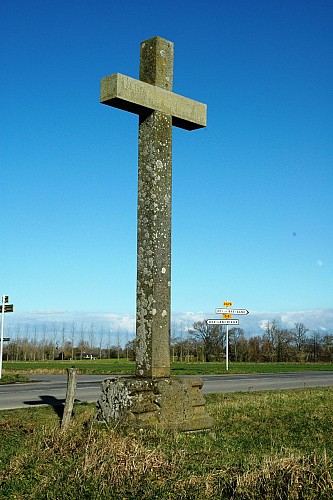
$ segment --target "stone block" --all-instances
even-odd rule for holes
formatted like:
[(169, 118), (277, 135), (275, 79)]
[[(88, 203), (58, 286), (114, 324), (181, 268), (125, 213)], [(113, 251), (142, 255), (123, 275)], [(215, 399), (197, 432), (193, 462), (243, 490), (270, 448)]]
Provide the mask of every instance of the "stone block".
[(143, 116), (152, 111), (159, 111), (172, 116), (172, 125), (189, 130), (199, 129), (206, 126), (206, 122), (207, 108), (206, 104), (190, 99), (159, 87), (118, 73), (106, 77), (101, 80), (101, 91), (100, 102), (107, 105)]
[(98, 413), (98, 419), (106, 422), (110, 425), (129, 426), (136, 428), (157, 428), (166, 430), (187, 431), (194, 431), (212, 428), (215, 424), (214, 419), (205, 412), (205, 399), (201, 391), (203, 384), (201, 378), (183, 377), (176, 377), (153, 379), (132, 378), (114, 378), (105, 380), (102, 384), (102, 393), (97, 403)]

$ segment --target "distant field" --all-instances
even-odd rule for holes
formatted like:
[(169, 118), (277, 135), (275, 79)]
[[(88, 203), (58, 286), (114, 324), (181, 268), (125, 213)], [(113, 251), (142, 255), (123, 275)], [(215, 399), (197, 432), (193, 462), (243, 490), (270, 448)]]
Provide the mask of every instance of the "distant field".
[(103, 359), (101, 360), (49, 361), (5, 362), (3, 364), (3, 373), (8, 373), (35, 374), (43, 374), (47, 373), (54, 374), (59, 374), (66, 373), (66, 368), (74, 367), (78, 369), (81, 374), (133, 374), (135, 371), (135, 363), (131, 361), (121, 360), (113, 360)]
[[(74, 366), (83, 374), (133, 374), (135, 371), (135, 363), (131, 361), (101, 359), (103, 360), (81, 360), (69, 361), (3, 362), (3, 373), (6, 374), (18, 373), (23, 374), (45, 374), (43, 373), (57, 374), (66, 373), (66, 368)], [(233, 373), (237, 374), (260, 373), (297, 372), (304, 371), (328, 371), (333, 370), (333, 363), (230, 363), (228, 373), (225, 369), (225, 363), (182, 363), (176, 362), (172, 364), (172, 373), (177, 374), (200, 375)]]
[(332, 387), (285, 391), (264, 391), (257, 393), (207, 395), (207, 411), (215, 418), (216, 428), (211, 432), (186, 433), (134, 430), (123, 431), (117, 428), (109, 428), (95, 422), (96, 407), (92, 404), (75, 405), (73, 418), (67, 432), (61, 432), (59, 414), (49, 407), (32, 408), (0, 412), (1, 445), (0, 450), (0, 482), (1, 498), (38, 500), (42, 499), (55, 500), (62, 499), (131, 500), (141, 498), (147, 500), (165, 499), (172, 500), (224, 500), (331, 500), (333, 496), (333, 396)]

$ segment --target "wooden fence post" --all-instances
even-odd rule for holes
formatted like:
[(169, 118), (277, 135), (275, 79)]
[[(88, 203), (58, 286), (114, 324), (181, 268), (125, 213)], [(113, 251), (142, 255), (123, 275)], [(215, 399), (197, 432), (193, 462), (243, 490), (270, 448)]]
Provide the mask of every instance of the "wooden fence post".
[(68, 427), (72, 414), (74, 402), (75, 392), (77, 380), (77, 372), (76, 368), (67, 368), (67, 386), (66, 399), (63, 416), (61, 425), (61, 429), (64, 430)]

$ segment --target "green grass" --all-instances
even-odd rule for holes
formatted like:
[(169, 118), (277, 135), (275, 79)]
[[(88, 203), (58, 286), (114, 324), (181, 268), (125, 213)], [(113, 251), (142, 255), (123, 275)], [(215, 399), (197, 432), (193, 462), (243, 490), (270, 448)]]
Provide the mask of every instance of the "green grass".
[(2, 377), (0, 380), (0, 385), (7, 384), (21, 383), (25, 382), (29, 382), (30, 380), (29, 378), (23, 375), (17, 374), (5, 374), (7, 375), (2, 375)]
[(229, 371), (227, 372), (225, 368), (225, 363), (179, 363), (172, 363), (172, 372), (175, 374), (208, 374), (236, 374), (259, 373), (283, 373), (292, 372), (315, 371), (328, 371), (333, 370), (333, 363), (279, 363), (275, 362), (257, 363), (229, 363)]
[(67, 432), (61, 434), (58, 415), (49, 407), (0, 412), (1, 445), (0, 450), (0, 482), (1, 498), (56, 500), (60, 498), (73, 499), (163, 499), (304, 500), (333, 499), (333, 392), (332, 387), (284, 391), (215, 395), (207, 396), (207, 411), (215, 418), (217, 425), (213, 432), (186, 433), (122, 430), (105, 427), (95, 422), (95, 405), (75, 405), (73, 419)]
[[(66, 373), (66, 368), (74, 366), (83, 374), (134, 374), (135, 370), (135, 363), (131, 361), (103, 359), (99, 360), (52, 361), (20, 362), (3, 362), (3, 373), (9, 374), (14, 373), (28, 374), (59, 373)], [(267, 373), (313, 371), (333, 370), (333, 363), (230, 363), (228, 373), (225, 369), (225, 363), (182, 363), (176, 362), (171, 365), (173, 374), (186, 374), (190, 375), (201, 374), (207, 374)]]

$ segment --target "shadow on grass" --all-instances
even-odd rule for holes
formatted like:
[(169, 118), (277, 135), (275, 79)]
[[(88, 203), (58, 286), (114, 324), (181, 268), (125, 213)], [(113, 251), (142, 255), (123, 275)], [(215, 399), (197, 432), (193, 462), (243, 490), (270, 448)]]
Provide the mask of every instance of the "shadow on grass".
[[(32, 406), (43, 405), (47, 405), (51, 406), (59, 418), (60, 422), (62, 420), (63, 416), (65, 403), (65, 399), (58, 399), (53, 396), (45, 395), (41, 395), (39, 396), (41, 400), (42, 401), (24, 401), (24, 405), (25, 404)], [(74, 402), (77, 402), (80, 401), (75, 399)]]

